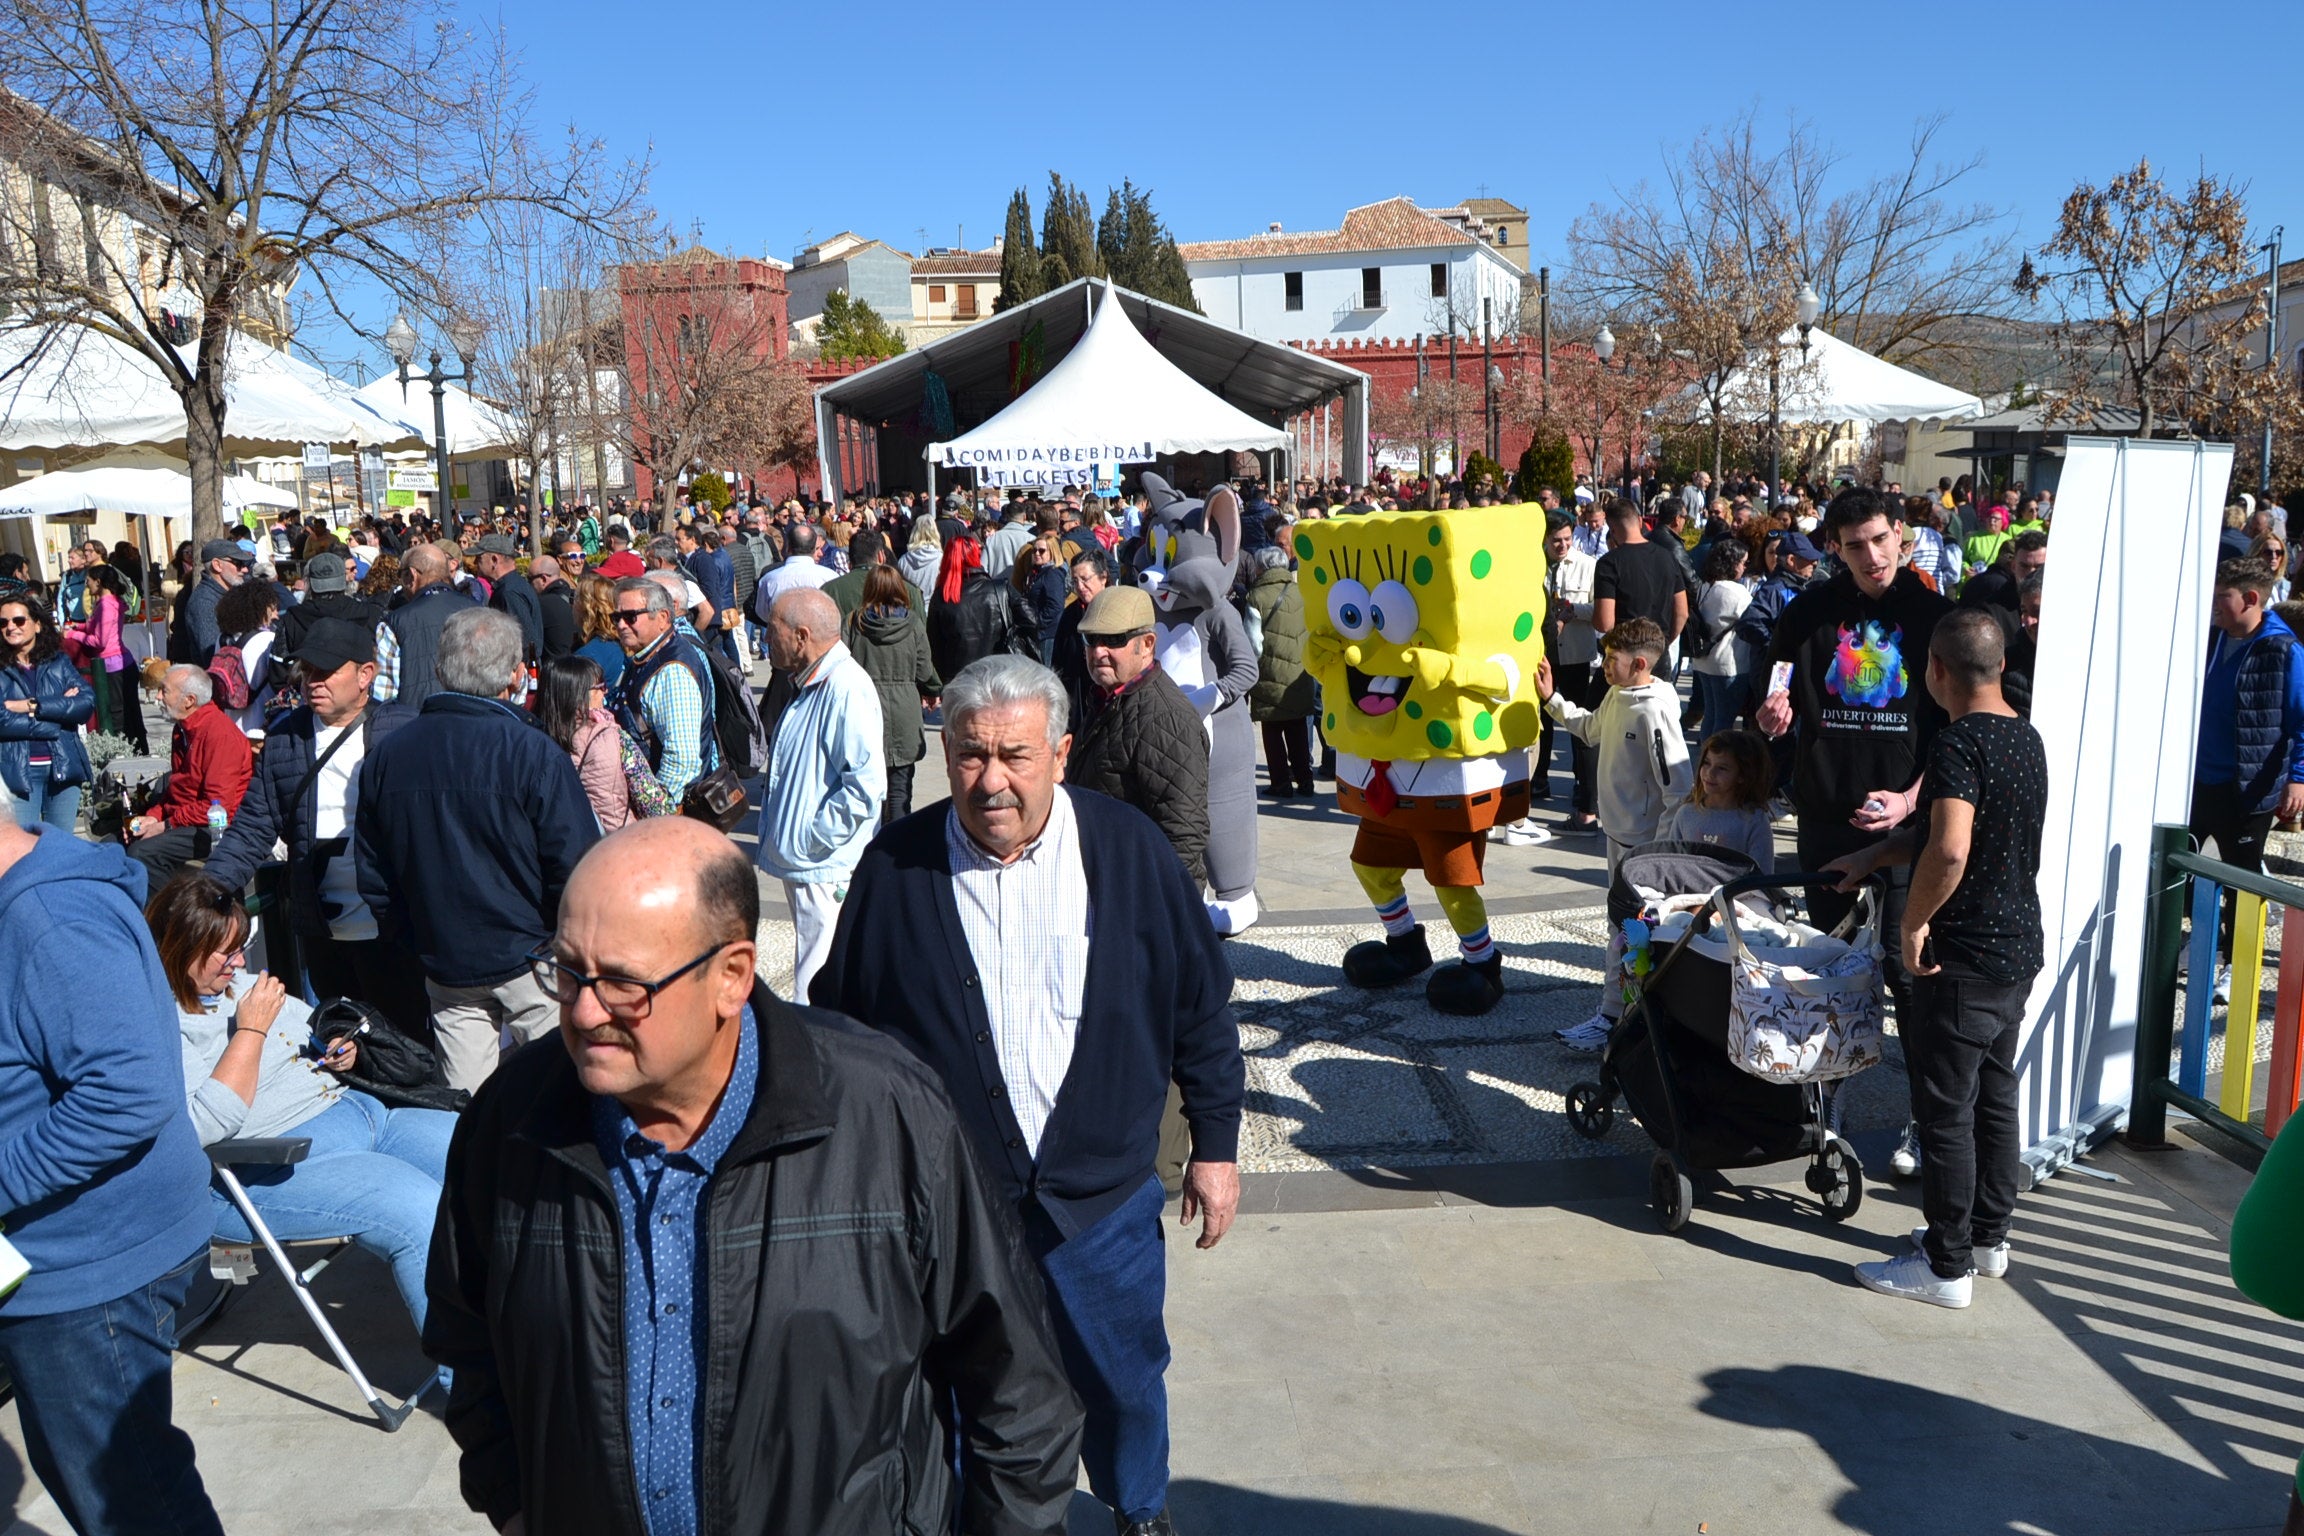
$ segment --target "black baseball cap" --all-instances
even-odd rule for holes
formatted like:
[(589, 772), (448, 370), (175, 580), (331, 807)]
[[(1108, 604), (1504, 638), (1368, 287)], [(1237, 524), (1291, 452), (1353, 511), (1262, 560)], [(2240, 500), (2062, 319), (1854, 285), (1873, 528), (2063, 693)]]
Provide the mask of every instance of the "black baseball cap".
[(203, 544), (201, 556), (203, 563), (215, 560), (229, 560), (243, 567), (253, 566), (253, 559), (249, 551), (236, 541), (225, 539), (213, 539)]
[(289, 659), (323, 673), (333, 673), (348, 662), (369, 663), (376, 659), (375, 631), (368, 626), (338, 618), (323, 617), (315, 620)]

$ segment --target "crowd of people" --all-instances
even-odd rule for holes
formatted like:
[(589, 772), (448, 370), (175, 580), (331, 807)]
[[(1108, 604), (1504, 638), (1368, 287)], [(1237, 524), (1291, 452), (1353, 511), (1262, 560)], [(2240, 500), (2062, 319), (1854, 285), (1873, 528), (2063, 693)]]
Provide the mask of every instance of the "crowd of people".
[[(276, 525), (180, 551), (165, 574), (89, 545), (52, 591), (14, 575), (0, 595), (0, 1040), (26, 1068), (0, 1071), (0, 1204), (34, 1273), (0, 1311), (0, 1357), (18, 1386), (33, 1466), (78, 1530), (217, 1527), (165, 1389), (172, 1323), (214, 1240), (251, 1240), (201, 1154), (243, 1138), (303, 1138), (305, 1157), (246, 1178), (251, 1203), (282, 1239), (349, 1235), (384, 1262), (445, 1384), (467, 1499), (502, 1530), (1061, 1530), (1079, 1467), (1124, 1536), (1168, 1533), (1164, 1199), (1213, 1247), (1234, 1220), (1244, 1071), (1220, 923), (1225, 709), (1262, 729), (1265, 797), (1298, 800), (1332, 777), (1289, 528), (1302, 520), (1499, 501), (1500, 486), (1211, 486), (1239, 532), (1209, 591), (1161, 496), (981, 494), (565, 514)], [(1896, 1169), (1924, 1181), (1912, 1252), (1857, 1272), (1870, 1289), (1955, 1308), (2006, 1267), (2016, 1171), (2015, 1036), (2042, 944), (2036, 887), (2046, 762), (2027, 717), (2051, 500), (2015, 489), (1793, 491), (1689, 485), (1542, 490), (1528, 530), (1546, 547), (1544, 727), (1530, 814), (1497, 830), (1508, 846), (1594, 836), (1609, 866), (1656, 839), (1724, 845), (1769, 870), (1786, 819), (1801, 867), (1840, 875), (1807, 909), (1827, 929), (1876, 881), (1914, 1107)], [(2294, 666), (2284, 529), (2244, 507), (2218, 574), (2194, 824), (2228, 861), (2259, 868), (2269, 825), (2304, 814), (2304, 668)], [(167, 777), (107, 838), (84, 817), (89, 732), (140, 733), (147, 687), (172, 723)], [(328, 1015), (341, 1000), (431, 1067), (421, 1093), (384, 1088)], [(1159, 578), (1218, 608), (1217, 668), (1186, 677), (1162, 659), (1193, 613)], [(792, 916), (791, 985), (765, 985), (757, 934), (771, 883)], [(167, 606), (167, 657), (139, 669), (121, 629)], [(249, 968), (248, 888), (271, 878), (265, 971)], [(951, 798), (912, 808), (933, 726)], [(1560, 1038), (1602, 1049), (1621, 994), (1604, 985), (1599, 1013)], [(111, 1336), (95, 1379), (74, 1351)], [(143, 1447), (134, 1478), (104, 1450)]]

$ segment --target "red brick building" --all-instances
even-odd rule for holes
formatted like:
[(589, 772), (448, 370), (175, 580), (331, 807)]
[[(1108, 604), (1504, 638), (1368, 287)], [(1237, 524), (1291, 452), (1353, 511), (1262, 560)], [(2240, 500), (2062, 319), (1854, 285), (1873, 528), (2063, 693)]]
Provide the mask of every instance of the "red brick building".
[[(788, 355), (788, 300), (782, 268), (764, 259), (726, 257), (699, 245), (655, 262), (619, 267), (616, 274), (623, 326), (627, 398), (636, 438), (650, 430), (652, 416), (675, 445), (682, 431), (680, 399), (685, 388), (709, 386), (712, 369), (739, 359), (783, 361)], [(654, 480), (645, 462), (634, 462), (635, 492), (644, 500), (654, 496)]]

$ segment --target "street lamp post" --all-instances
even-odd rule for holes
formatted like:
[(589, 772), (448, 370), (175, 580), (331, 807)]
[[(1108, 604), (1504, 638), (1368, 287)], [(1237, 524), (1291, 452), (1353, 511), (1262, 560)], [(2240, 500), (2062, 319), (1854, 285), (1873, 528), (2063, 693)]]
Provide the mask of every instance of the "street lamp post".
[[(1770, 354), (1770, 468), (1768, 499), (1770, 512), (1782, 494), (1780, 467), (1780, 338), (1772, 339)], [(1821, 311), (1821, 300), (1810, 283), (1804, 282), (1796, 301), (1799, 342), (1805, 364), (1811, 344), (1810, 333)]]
[[(461, 362), (462, 373), (445, 372), (441, 354), (436, 348), (429, 353), (429, 370), (412, 378), (430, 385), (434, 408), (435, 430), (433, 440), (436, 477), (435, 507), (444, 526), (452, 521), (450, 454), (445, 425), (446, 384), (471, 380), (474, 357), (484, 336), (484, 328), (478, 321), (460, 315), (448, 324), (449, 339)], [(396, 316), (384, 335), (385, 346), (396, 361), (404, 398), (411, 379), (410, 367), (419, 338), (404, 314)]]
[[(2268, 295), (2264, 363), (2268, 373), (2277, 366), (2280, 285), (2279, 276), (2281, 243), (2284, 227), (2277, 225), (2263, 248), (2267, 255)], [(2269, 505), (2272, 495), (2271, 463), (2273, 440), (2272, 418), (2268, 411), (2262, 429), (2260, 467), (2260, 500)]]
[(1492, 299), (1482, 297), (1482, 330), (1484, 378), (1484, 422), (1487, 457), (1493, 461), (1498, 458), (1499, 450), (1495, 421), (1496, 389), (1501, 377), (1494, 364), (1492, 338)]
[[(1596, 495), (1605, 473), (1604, 435), (1604, 420), (1601, 381), (1596, 378), (1593, 396), (1595, 423), (1594, 457), (1593, 470)], [(1616, 342), (1612, 332), (1604, 320), (1593, 342), (1593, 348), (1601, 373), (1605, 371), (1614, 353)]]

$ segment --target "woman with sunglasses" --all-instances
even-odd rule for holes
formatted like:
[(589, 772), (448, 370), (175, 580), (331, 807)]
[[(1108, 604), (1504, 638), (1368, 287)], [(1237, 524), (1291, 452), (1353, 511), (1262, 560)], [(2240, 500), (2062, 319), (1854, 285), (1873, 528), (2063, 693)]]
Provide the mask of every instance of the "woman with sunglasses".
[[(337, 1080), (357, 1065), (357, 1045), (348, 1040), (327, 1048), (311, 1030), (311, 1009), (271, 975), (241, 972), (250, 924), (237, 896), (203, 874), (184, 873), (161, 888), (145, 911), (177, 1007), (190, 1115), (202, 1146), (233, 1138), (305, 1137), (312, 1144), (303, 1162), (241, 1174), (249, 1199), (278, 1238), (288, 1242), (346, 1236), (387, 1263), (410, 1317), (421, 1331), (425, 1310), (424, 1275), (455, 1115), (436, 1110), (392, 1107)], [(239, 1244), (255, 1240), (241, 1215), (219, 1191), (212, 1191), (216, 1237)]]
[(77, 730), (92, 718), (96, 702), (93, 688), (62, 652), (61, 638), (43, 603), (19, 586), (0, 598), (0, 774), (15, 800), (18, 823), (29, 830), (44, 824), (69, 835), (75, 828), (83, 789), (93, 776)]

